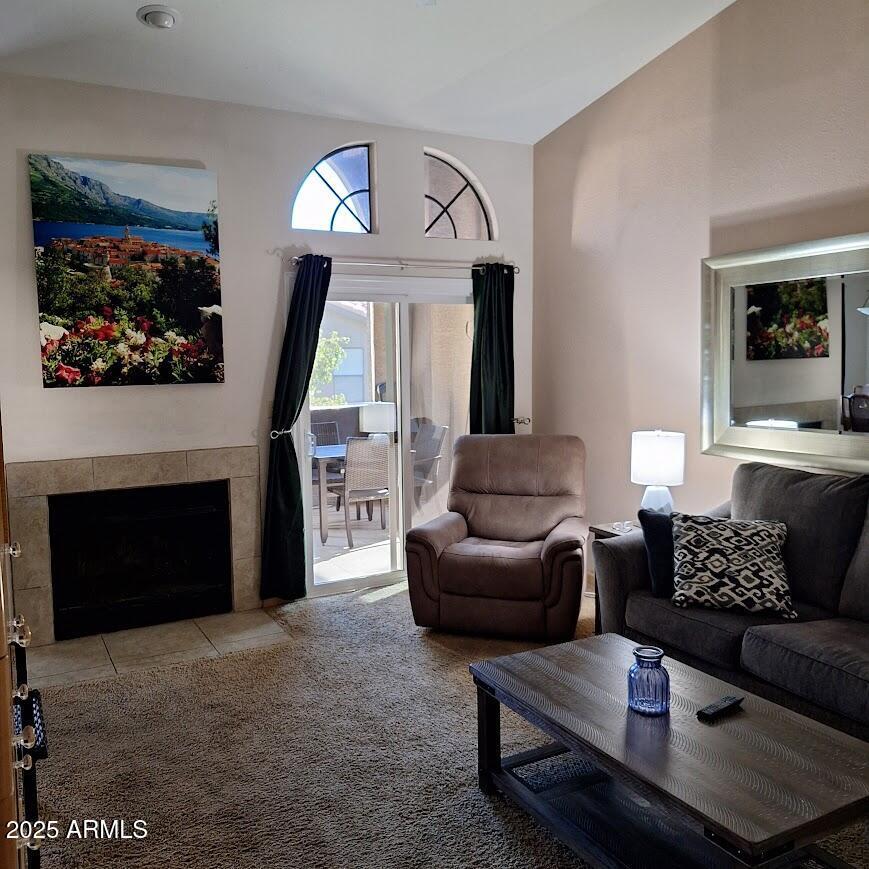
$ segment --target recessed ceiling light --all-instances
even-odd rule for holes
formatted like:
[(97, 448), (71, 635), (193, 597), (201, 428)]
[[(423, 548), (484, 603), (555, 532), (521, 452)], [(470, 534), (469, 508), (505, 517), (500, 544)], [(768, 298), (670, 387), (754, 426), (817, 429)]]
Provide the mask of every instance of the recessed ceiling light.
[(158, 4), (151, 4), (139, 8), (136, 14), (138, 19), (147, 26), (159, 29), (170, 29), (174, 27), (180, 18), (179, 14), (176, 10), (164, 5)]

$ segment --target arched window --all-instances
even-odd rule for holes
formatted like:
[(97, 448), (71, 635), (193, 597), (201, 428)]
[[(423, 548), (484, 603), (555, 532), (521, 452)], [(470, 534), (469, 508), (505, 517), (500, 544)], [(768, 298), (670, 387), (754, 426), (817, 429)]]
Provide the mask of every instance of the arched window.
[(344, 232), (367, 233), (372, 232), (370, 182), (370, 145), (352, 145), (335, 150), (320, 160), (308, 174), (300, 188), (293, 205), (291, 225), (295, 229), (308, 229)]
[(464, 239), (493, 240), (496, 236), (488, 198), (483, 189), (466, 168), (450, 156), (427, 148), (424, 155), (425, 163), (425, 236), (430, 237)]

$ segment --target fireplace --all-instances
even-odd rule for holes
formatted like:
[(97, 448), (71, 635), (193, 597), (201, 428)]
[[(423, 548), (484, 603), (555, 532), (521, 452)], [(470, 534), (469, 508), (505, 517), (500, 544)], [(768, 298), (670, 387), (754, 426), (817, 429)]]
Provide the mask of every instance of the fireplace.
[(48, 500), (55, 639), (59, 640), (230, 611), (233, 604), (229, 482), (225, 480), (205, 482), (53, 495)]

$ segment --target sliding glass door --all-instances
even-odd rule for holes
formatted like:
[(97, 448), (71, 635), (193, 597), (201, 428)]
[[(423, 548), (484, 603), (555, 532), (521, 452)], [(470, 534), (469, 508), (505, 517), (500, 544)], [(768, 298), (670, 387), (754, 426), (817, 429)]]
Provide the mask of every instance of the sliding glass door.
[(409, 373), (409, 440), (405, 453), (408, 485), (410, 528), (446, 512), (452, 455), (452, 445), (456, 437), (468, 432), (473, 306), (469, 304), (447, 304), (412, 302), (407, 304), (406, 369)]
[(453, 440), (467, 430), (471, 344), (472, 308), (467, 299), (471, 283), (453, 279), (415, 287), (395, 278), (359, 281), (340, 276), (334, 279), (321, 327), (319, 345), (307, 403), (295, 431), (305, 498), (309, 594), (329, 594), (392, 583), (404, 578), (404, 537), (407, 529), (445, 511)]

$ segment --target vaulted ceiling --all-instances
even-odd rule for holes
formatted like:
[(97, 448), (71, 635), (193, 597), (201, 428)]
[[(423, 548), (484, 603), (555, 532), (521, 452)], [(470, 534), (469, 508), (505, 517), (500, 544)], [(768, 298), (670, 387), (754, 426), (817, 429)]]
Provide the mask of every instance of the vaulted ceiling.
[(730, 4), (731, 0), (235, 0), (169, 0), (182, 17), (171, 32), (147, 28), (135, 19), (141, 0), (0, 0), (0, 71), (110, 85), (527, 143), (534, 143)]

